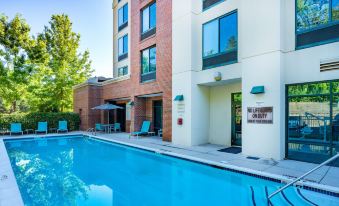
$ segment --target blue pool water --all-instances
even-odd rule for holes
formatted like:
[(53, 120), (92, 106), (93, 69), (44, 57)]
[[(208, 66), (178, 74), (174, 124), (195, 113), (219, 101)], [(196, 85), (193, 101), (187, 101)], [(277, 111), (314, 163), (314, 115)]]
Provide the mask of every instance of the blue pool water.
[[(65, 205), (126, 206), (178, 206), (189, 205), (200, 206), (228, 205), (232, 206), (251, 205), (255, 202), (257, 206), (267, 205), (265, 187), (271, 193), (282, 184), (253, 177), (167, 156), (102, 141), (90, 138), (89, 137), (44, 138), (25, 140), (16, 140), (4, 141), (25, 205), (30, 205), (42, 206), (46, 205), (61, 206)], [(309, 201), (319, 205), (339, 205), (339, 198), (305, 190), (301, 190), (291, 187), (285, 191), (284, 195), (278, 195), (272, 199), (273, 205), (289, 205), (288, 200), (295, 205), (312, 205)]]

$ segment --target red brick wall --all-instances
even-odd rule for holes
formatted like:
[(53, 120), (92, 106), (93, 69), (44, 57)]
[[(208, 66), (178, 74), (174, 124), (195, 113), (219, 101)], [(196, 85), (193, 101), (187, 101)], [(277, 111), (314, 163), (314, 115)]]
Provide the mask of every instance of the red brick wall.
[[(140, 13), (141, 9), (153, 1), (151, 0), (133, 0), (130, 5), (131, 7), (131, 28), (130, 39), (131, 43), (129, 52), (131, 64), (130, 68), (131, 72), (131, 78), (128, 80), (121, 81), (105, 85), (102, 86), (102, 93), (101, 104), (106, 100), (112, 99), (127, 98), (135, 102), (131, 112), (131, 122), (126, 122), (126, 128), (131, 128), (132, 131), (136, 131), (140, 129), (143, 120), (148, 120), (152, 121), (152, 98), (138, 98), (138, 96), (147, 94), (162, 93), (162, 97), (155, 97), (163, 100), (163, 140), (167, 141), (171, 141), (171, 127), (172, 121), (171, 117), (172, 109), (172, 27), (172, 0), (160, 0), (156, 1), (157, 7), (157, 17), (156, 34), (142, 41), (140, 39)], [(156, 46), (156, 68), (156, 81), (145, 83), (140, 83), (140, 73), (141, 69), (140, 60), (140, 51), (155, 44)], [(80, 95), (83, 91), (80, 89), (76, 90), (75, 100), (76, 104), (82, 104), (77, 101), (81, 100)], [(104, 121), (104, 115), (100, 118)], [(89, 123), (85, 125), (81, 128), (85, 128)]]

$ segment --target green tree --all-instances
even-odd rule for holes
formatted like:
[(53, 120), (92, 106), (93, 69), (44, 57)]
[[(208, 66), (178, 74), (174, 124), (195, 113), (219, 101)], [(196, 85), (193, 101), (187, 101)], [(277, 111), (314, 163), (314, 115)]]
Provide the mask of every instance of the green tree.
[[(39, 54), (32, 60), (34, 60), (33, 64), (38, 66), (34, 73), (30, 78), (29, 93), (29, 101), (33, 111), (54, 112), (62, 112), (71, 110), (73, 101), (72, 94), (72, 86), (73, 86), (82, 82), (89, 78), (92, 72), (91, 67), (91, 62), (89, 58), (89, 52), (80, 53), (79, 51), (80, 35), (72, 31), (72, 24), (68, 16), (64, 14), (60, 15), (53, 15), (49, 24), (49, 26), (45, 26), (44, 32), (38, 35), (35, 45), (32, 50), (34, 54)], [(48, 58), (44, 57), (48, 54)]]
[(25, 108), (25, 101), (27, 78), (33, 70), (28, 63), (28, 55), (26, 51), (31, 45), (33, 41), (30, 36), (30, 27), (20, 15), (16, 15), (13, 19), (9, 21), (8, 17), (2, 14), (0, 16), (0, 101), (2, 110), (5, 111), (13, 112), (17, 111), (20, 106)]

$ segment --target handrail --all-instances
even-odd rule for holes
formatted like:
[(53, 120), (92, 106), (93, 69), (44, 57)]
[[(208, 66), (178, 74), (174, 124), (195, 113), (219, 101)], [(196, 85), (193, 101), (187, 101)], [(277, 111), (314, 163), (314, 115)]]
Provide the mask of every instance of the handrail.
[(316, 167), (302, 175), (291, 182), (280, 188), (268, 196), (268, 200), (272, 199), (271, 198), (284, 190), (295, 183), (308, 175), (317, 170), (321, 167), (331, 162), (337, 158), (339, 157), (339, 153), (325, 161)]

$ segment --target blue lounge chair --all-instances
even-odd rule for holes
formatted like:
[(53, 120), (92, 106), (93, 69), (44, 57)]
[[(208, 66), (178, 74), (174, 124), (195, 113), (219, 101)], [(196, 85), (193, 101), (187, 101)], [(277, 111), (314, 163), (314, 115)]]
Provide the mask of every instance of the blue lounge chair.
[(100, 132), (104, 131), (104, 129), (100, 123), (96, 123), (95, 126), (95, 132), (99, 131)]
[(22, 136), (23, 133), (21, 123), (11, 123), (10, 134), (10, 135), (15, 134), (20, 134), (20, 132)]
[(39, 129), (35, 130), (36, 135), (38, 133), (46, 133), (46, 135), (48, 131), (47, 126), (47, 122), (38, 122), (38, 128)]
[(59, 121), (57, 132), (57, 133), (62, 132), (68, 132), (67, 121)]
[(137, 136), (137, 138), (141, 135), (148, 135), (148, 134), (150, 127), (150, 121), (143, 121), (143, 123), (140, 131), (136, 132), (133, 132), (129, 135), (132, 136)]

